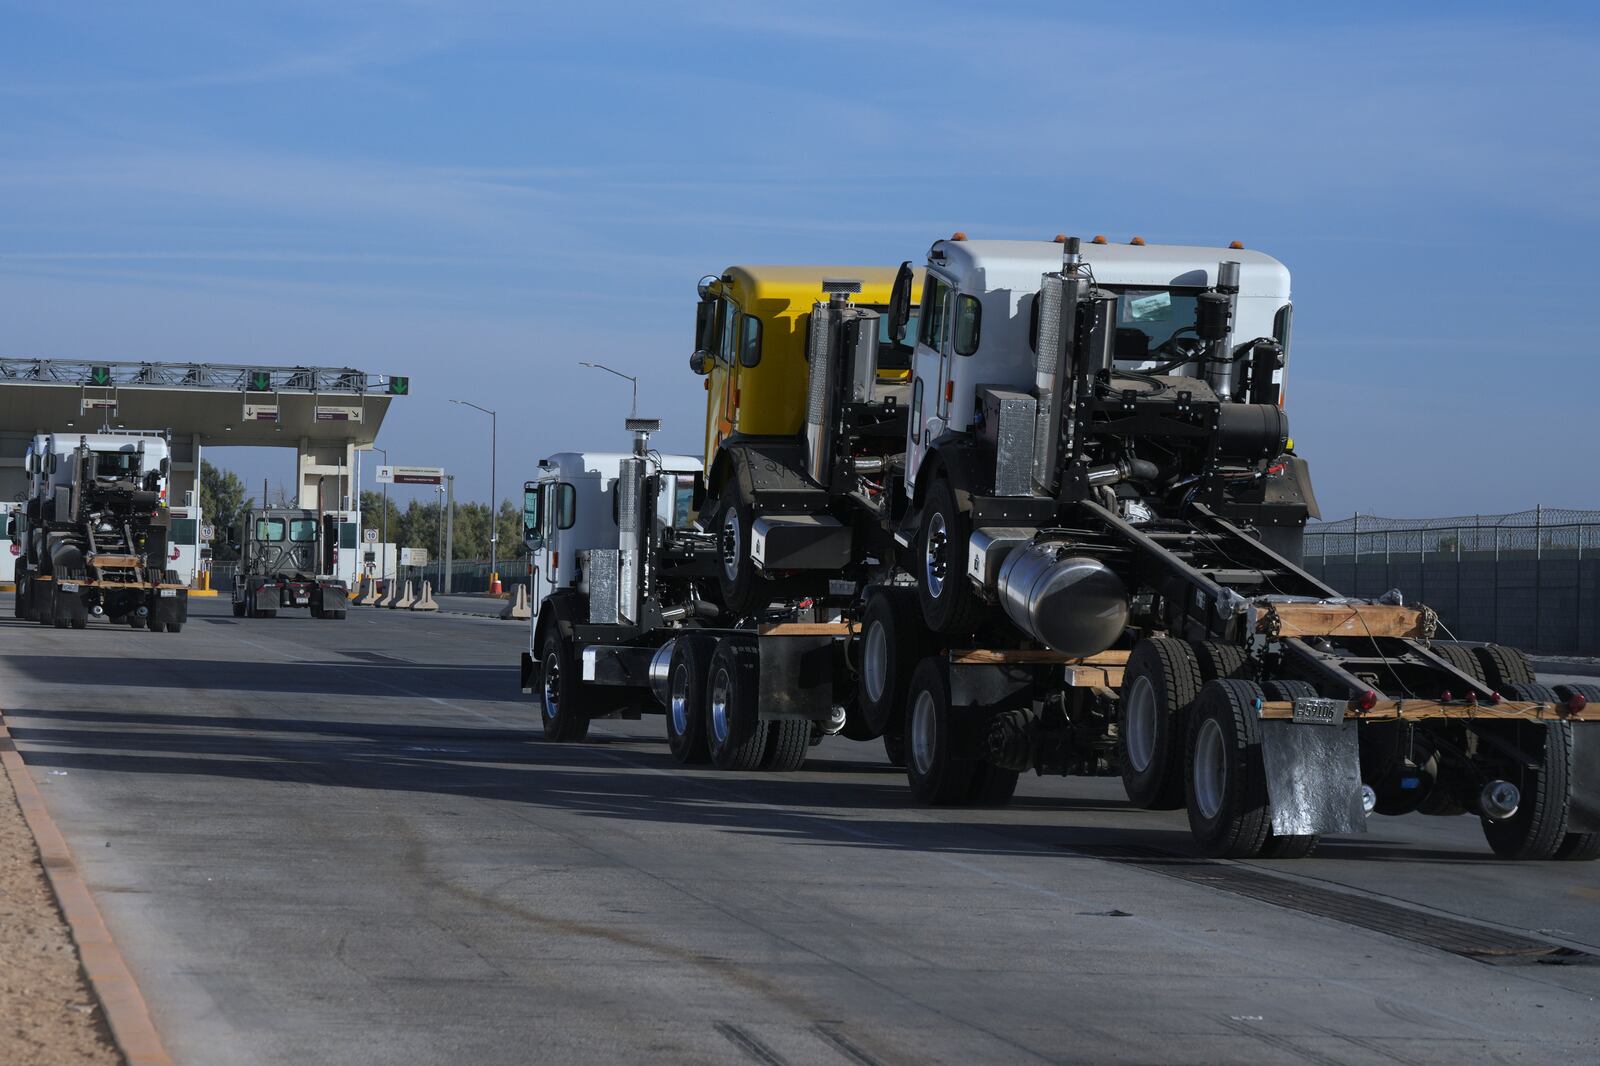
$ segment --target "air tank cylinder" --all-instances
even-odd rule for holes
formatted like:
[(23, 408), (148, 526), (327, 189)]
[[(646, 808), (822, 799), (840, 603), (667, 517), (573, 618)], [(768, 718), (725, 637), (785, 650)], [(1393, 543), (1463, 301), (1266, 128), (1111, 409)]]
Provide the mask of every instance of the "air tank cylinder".
[(1113, 646), (1122, 636), (1129, 618), (1129, 598), (1122, 580), (1102, 562), (1091, 557), (1070, 555), (1067, 546), (1042, 542), (1015, 549), (1007, 557), (1000, 570), (997, 589), (1001, 605), (1012, 623), (1032, 638), (1054, 650), (1078, 657), (1093, 656)]

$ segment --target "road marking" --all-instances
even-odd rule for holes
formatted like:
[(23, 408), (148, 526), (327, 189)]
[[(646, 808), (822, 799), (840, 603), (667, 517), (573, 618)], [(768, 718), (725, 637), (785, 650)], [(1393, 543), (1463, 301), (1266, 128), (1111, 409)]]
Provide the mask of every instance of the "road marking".
[(80, 955), (83, 970), (102, 1007), (107, 1023), (127, 1066), (172, 1066), (172, 1061), (152, 1023), (147, 1006), (126, 963), (114, 941), (71, 854), (6, 727), (4, 716), (0, 711), (0, 759), (11, 782), (25, 820), (35, 840), (45, 872)]
[(769, 1066), (787, 1066), (786, 1060), (749, 1032), (731, 1023), (719, 1022), (713, 1027), (731, 1043), (742, 1050), (754, 1060)]

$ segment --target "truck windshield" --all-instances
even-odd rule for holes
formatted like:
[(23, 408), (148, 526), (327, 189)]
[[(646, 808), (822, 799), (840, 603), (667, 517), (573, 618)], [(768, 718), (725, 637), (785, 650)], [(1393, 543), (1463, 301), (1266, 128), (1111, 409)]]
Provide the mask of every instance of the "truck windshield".
[(255, 539), (259, 542), (280, 542), (284, 540), (286, 527), (285, 521), (280, 518), (261, 518), (256, 521)]
[(1117, 289), (1116, 322), (1116, 358), (1120, 360), (1136, 360), (1148, 357), (1180, 330), (1187, 328), (1191, 334), (1195, 321), (1197, 290), (1131, 289)]
[(309, 518), (291, 519), (289, 525), (289, 539), (296, 543), (310, 543), (315, 541), (317, 536), (317, 520)]
[(129, 451), (95, 452), (95, 468), (99, 477), (104, 478), (121, 479), (137, 475), (139, 471), (138, 454)]

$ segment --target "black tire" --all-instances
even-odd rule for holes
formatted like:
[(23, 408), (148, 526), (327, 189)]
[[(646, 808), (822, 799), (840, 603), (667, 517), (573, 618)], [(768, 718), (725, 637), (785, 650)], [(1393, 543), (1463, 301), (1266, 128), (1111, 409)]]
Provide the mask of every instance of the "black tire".
[(147, 631), (154, 633), (161, 633), (165, 631), (166, 627), (166, 623), (158, 621), (151, 621), (147, 623)]
[(759, 721), (759, 651), (754, 642), (744, 636), (730, 635), (719, 640), (710, 658), (706, 688), (705, 732), (710, 760), (718, 769), (744, 771), (758, 769), (766, 758), (771, 724)]
[(1233, 645), (1215, 641), (1194, 641), (1190, 643), (1200, 672), (1201, 683), (1222, 679), (1239, 679), (1250, 680), (1254, 678), (1255, 670), (1244, 649)]
[(1494, 644), (1489, 644), (1472, 649), (1482, 667), (1486, 683), (1494, 690), (1506, 695), (1512, 686), (1534, 683), (1534, 674), (1525, 654), (1518, 649)]
[(1190, 707), (1201, 688), (1200, 669), (1191, 645), (1173, 638), (1157, 637), (1139, 641), (1129, 657), (1118, 706), (1118, 748), (1123, 783), (1130, 802), (1137, 807), (1157, 810), (1176, 809), (1183, 805), (1185, 721)]
[(1577, 684), (1560, 684), (1553, 687), (1554, 692), (1560, 700), (1565, 701), (1569, 699), (1574, 695), (1582, 695), (1591, 704), (1600, 705), (1600, 684), (1581, 683)]
[(882, 736), (886, 759), (891, 766), (904, 768), (906, 759), (904, 729), (904, 725), (902, 721), (889, 730), (886, 730)]
[[(1306, 857), (1314, 851), (1320, 842), (1320, 836), (1315, 834), (1305, 835), (1280, 836), (1271, 830), (1269, 813), (1269, 836), (1261, 851), (1261, 858), (1292, 859)], [(1294, 679), (1266, 680), (1262, 686), (1266, 699), (1273, 701), (1291, 701), (1298, 698), (1315, 697), (1319, 694), (1314, 685), (1306, 681)]]
[(545, 739), (554, 742), (574, 742), (585, 739), (589, 728), (589, 718), (581, 676), (573, 656), (570, 642), (561, 635), (559, 625), (552, 624), (546, 631), (541, 650), (541, 717)]
[(710, 638), (697, 634), (685, 634), (676, 638), (670, 659), (668, 673), (669, 700), (665, 712), (667, 738), (672, 757), (682, 765), (702, 764), (710, 760), (705, 738), (706, 708), (706, 687), (712, 644)]
[(1448, 642), (1435, 642), (1430, 646), (1433, 653), (1447, 662), (1458, 670), (1486, 685), (1487, 681), (1482, 664), (1471, 648)]
[(347, 616), (347, 610), (338, 610), (327, 613), (332, 620), (344, 620)]
[(170, 634), (180, 633), (182, 627), (182, 623), (170, 622), (166, 626), (166, 632)]
[(717, 538), (717, 581), (722, 602), (736, 618), (747, 615), (763, 606), (763, 593), (770, 592), (769, 582), (757, 571), (751, 556), (750, 541), (753, 512), (747, 501), (743, 500), (736, 479), (731, 479), (722, 487), (722, 496), (713, 521), (713, 531)]
[(928, 650), (928, 635), (919, 611), (917, 593), (910, 588), (884, 587), (870, 596), (862, 615), (860, 636), (855, 645), (857, 660), (857, 706), (866, 729), (875, 737), (884, 734), (891, 724), (903, 719), (911, 672)]
[(1186, 800), (1191, 831), (1204, 853), (1210, 857), (1249, 858), (1261, 855), (1271, 835), (1271, 822), (1256, 703), (1264, 694), (1261, 686), (1246, 680), (1224, 679), (1204, 685), (1189, 715), (1185, 764)]
[(233, 616), (237, 618), (245, 616), (245, 605), (241, 602), (236, 602), (232, 604), (232, 610)]
[(973, 805), (994, 807), (1007, 805), (1013, 797), (1019, 778), (1019, 772), (1012, 770), (1006, 770), (988, 763), (981, 763), (976, 769), (967, 801)]
[(1593, 861), (1600, 857), (1600, 832), (1572, 833), (1568, 832), (1553, 857), (1563, 861)]
[(947, 664), (940, 658), (929, 655), (918, 664), (910, 680), (905, 728), (905, 764), (912, 795), (919, 803), (943, 806), (970, 803), (980, 763), (970, 755), (970, 745), (964, 744), (950, 701)]
[(87, 617), (73, 617), (70, 621), (70, 627), (75, 630), (82, 630), (87, 628), (88, 621)]
[(275, 607), (272, 609), (259, 610), (257, 613), (258, 617), (271, 619), (277, 617), (278, 611)]
[(948, 479), (937, 474), (924, 500), (912, 567), (923, 617), (928, 628), (939, 634), (958, 635), (972, 633), (980, 619), (983, 603), (966, 576), (967, 547), (970, 536), (970, 515), (960, 509)]
[(148, 624), (147, 618), (135, 615), (128, 618), (128, 625), (133, 629), (138, 630), (147, 628)]
[[(1499, 857), (1518, 860), (1545, 860), (1555, 858), (1566, 842), (1566, 827), (1571, 788), (1572, 749), (1572, 728), (1570, 723), (1555, 721), (1518, 722), (1520, 745), (1529, 749), (1539, 741), (1536, 730), (1543, 729), (1543, 752), (1538, 769), (1522, 767), (1512, 781), (1521, 791), (1521, 801), (1516, 812), (1509, 819), (1494, 821), (1479, 815), (1486, 840)], [(1501, 694), (1516, 700), (1556, 702), (1558, 697), (1552, 689), (1539, 683), (1513, 683)]]
[(326, 614), (321, 608), (316, 607), (312, 607), (308, 610), (313, 619), (322, 619), (328, 616)]
[(806, 719), (776, 721), (768, 724), (769, 739), (767, 751), (761, 765), (762, 769), (778, 772), (790, 772), (798, 770), (802, 767), (811, 746), (812, 723)]

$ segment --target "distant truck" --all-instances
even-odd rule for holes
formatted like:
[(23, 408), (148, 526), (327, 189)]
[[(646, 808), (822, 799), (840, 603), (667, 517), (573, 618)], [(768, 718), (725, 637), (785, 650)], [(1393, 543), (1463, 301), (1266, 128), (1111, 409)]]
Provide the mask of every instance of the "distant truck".
[(85, 628), (90, 617), (102, 617), (137, 628), (177, 633), (187, 619), (187, 589), (170, 569), (168, 493), (170, 446), (164, 434), (151, 431), (109, 431), (95, 434), (40, 434), (30, 444), (23, 461), (30, 488), (25, 505), (13, 512), (8, 525), (16, 566), (16, 616), (59, 628)]
[(292, 508), (251, 509), (242, 528), (231, 529), (230, 540), (241, 555), (232, 593), (232, 605), (234, 617), (275, 617), (280, 609), (309, 609), (313, 618), (344, 619), (348, 611), (349, 587), (338, 575), (339, 515)]

